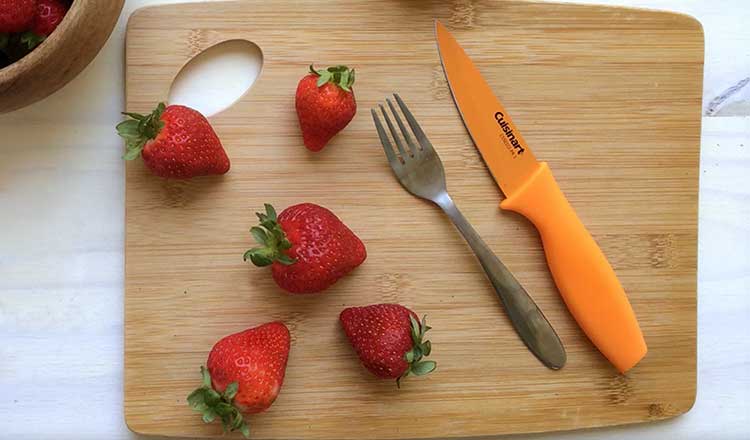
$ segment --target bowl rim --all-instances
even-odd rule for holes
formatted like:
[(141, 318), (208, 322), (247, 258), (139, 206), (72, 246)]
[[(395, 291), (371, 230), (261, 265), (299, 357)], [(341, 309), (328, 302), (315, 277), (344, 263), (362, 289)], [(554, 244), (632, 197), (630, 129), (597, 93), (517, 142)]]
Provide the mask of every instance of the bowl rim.
[(38, 46), (27, 55), (13, 63), (5, 67), (0, 69), (0, 80), (7, 80), (21, 75), (36, 65), (38, 60), (44, 58), (49, 54), (54, 53), (61, 40), (65, 39), (68, 35), (68, 30), (74, 28), (80, 22), (83, 15), (82, 11), (89, 2), (89, 0), (73, 0), (69, 9), (61, 22), (55, 30)]

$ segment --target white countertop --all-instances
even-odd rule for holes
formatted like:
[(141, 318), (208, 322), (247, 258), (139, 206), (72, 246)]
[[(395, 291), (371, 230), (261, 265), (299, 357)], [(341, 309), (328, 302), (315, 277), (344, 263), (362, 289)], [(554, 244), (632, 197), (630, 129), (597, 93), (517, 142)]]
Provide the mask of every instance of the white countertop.
[[(0, 360), (0, 439), (136, 439), (126, 428), (122, 415), (124, 187), (122, 144), (112, 130), (123, 107), (123, 42), (126, 19), (132, 11), (146, 4), (167, 3), (159, 0), (128, 0), (122, 17), (110, 41), (96, 59), (78, 78), (53, 96), (30, 107), (0, 117)], [(602, 0), (581, 2), (657, 8), (689, 13), (704, 23), (706, 52), (700, 194), (698, 313), (698, 388), (696, 406), (687, 414), (665, 422), (579, 432), (509, 437), (528, 439), (706, 439), (750, 439), (750, 291), (750, 84), (720, 102), (718, 98), (750, 75), (750, 3), (745, 0)]]

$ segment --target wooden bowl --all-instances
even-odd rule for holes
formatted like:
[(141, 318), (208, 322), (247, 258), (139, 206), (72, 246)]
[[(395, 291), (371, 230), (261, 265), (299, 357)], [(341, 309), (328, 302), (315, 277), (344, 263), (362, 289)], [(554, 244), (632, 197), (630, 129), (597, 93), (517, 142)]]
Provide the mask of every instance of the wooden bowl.
[(46, 97), (59, 89), (71, 80), (91, 62), (107, 40), (115, 25), (122, 9), (125, 0), (75, 0), (60, 25), (47, 39), (28, 55), (14, 63), (0, 70), (0, 113), (5, 113), (26, 106)]

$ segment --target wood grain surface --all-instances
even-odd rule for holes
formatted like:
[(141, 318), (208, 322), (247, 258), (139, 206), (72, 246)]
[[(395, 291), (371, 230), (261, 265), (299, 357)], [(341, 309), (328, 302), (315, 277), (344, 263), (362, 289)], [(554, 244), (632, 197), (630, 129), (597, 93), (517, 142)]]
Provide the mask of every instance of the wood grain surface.
[[(584, 428), (665, 419), (688, 411), (695, 399), (696, 293), (696, 243), (703, 37), (700, 23), (683, 15), (605, 7), (493, 1), (377, 1), (346, 2), (300, 1), (286, 3), (252, 1), (155, 7), (137, 11), (129, 21), (126, 56), (126, 94), (128, 111), (147, 111), (167, 96), (172, 80), (191, 57), (221, 41), (244, 38), (257, 44), (264, 53), (264, 67), (252, 90), (231, 108), (211, 118), (233, 163), (227, 176), (170, 182), (151, 176), (140, 161), (128, 164), (126, 175), (125, 417), (129, 427), (139, 433), (173, 436), (221, 436), (220, 426), (203, 424), (184, 399), (199, 383), (199, 369), (214, 342), (222, 336), (278, 318), (291, 328), (293, 342), (284, 387), (273, 408), (250, 419), (253, 438), (317, 439), (462, 437)], [(585, 337), (567, 311), (548, 272), (537, 231), (523, 217), (497, 209), (501, 196), (465, 131), (448, 91), (433, 38), (433, 18), (441, 19), (463, 45), (503, 101), (538, 157), (548, 161), (563, 191), (611, 261), (636, 311), (650, 349), (645, 359), (626, 375), (619, 375)], [(412, 109), (444, 161), (450, 192), (469, 220), (534, 297), (558, 331), (568, 351), (568, 364), (560, 372), (544, 368), (518, 339), (468, 246), (438, 209), (405, 193), (391, 174), (367, 111), (392, 91), (398, 91)], [(253, 244), (248, 230), (264, 201), (280, 209), (305, 200), (333, 209), (366, 243), (369, 258), (362, 266), (320, 296), (291, 296), (280, 292), (267, 272), (242, 262), (242, 253)], [(399, 391), (392, 382), (376, 380), (359, 365), (336, 320), (344, 306), (398, 301), (429, 317), (437, 371), (427, 378), (407, 380)], [(322, 152), (314, 155), (303, 148), (294, 110), (294, 89), (310, 61), (320, 65), (345, 63), (357, 69), (358, 117)]]

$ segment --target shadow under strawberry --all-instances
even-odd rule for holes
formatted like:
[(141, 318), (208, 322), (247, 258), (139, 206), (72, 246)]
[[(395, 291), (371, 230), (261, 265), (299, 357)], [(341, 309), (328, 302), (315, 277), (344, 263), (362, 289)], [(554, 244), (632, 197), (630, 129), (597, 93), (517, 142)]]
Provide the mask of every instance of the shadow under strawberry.
[(182, 208), (201, 203), (204, 200), (212, 200), (218, 198), (223, 191), (223, 187), (230, 184), (228, 179), (223, 175), (218, 176), (207, 176), (196, 179), (186, 180), (164, 179), (154, 176), (148, 176), (160, 190), (160, 201), (165, 207), (172, 208)]

